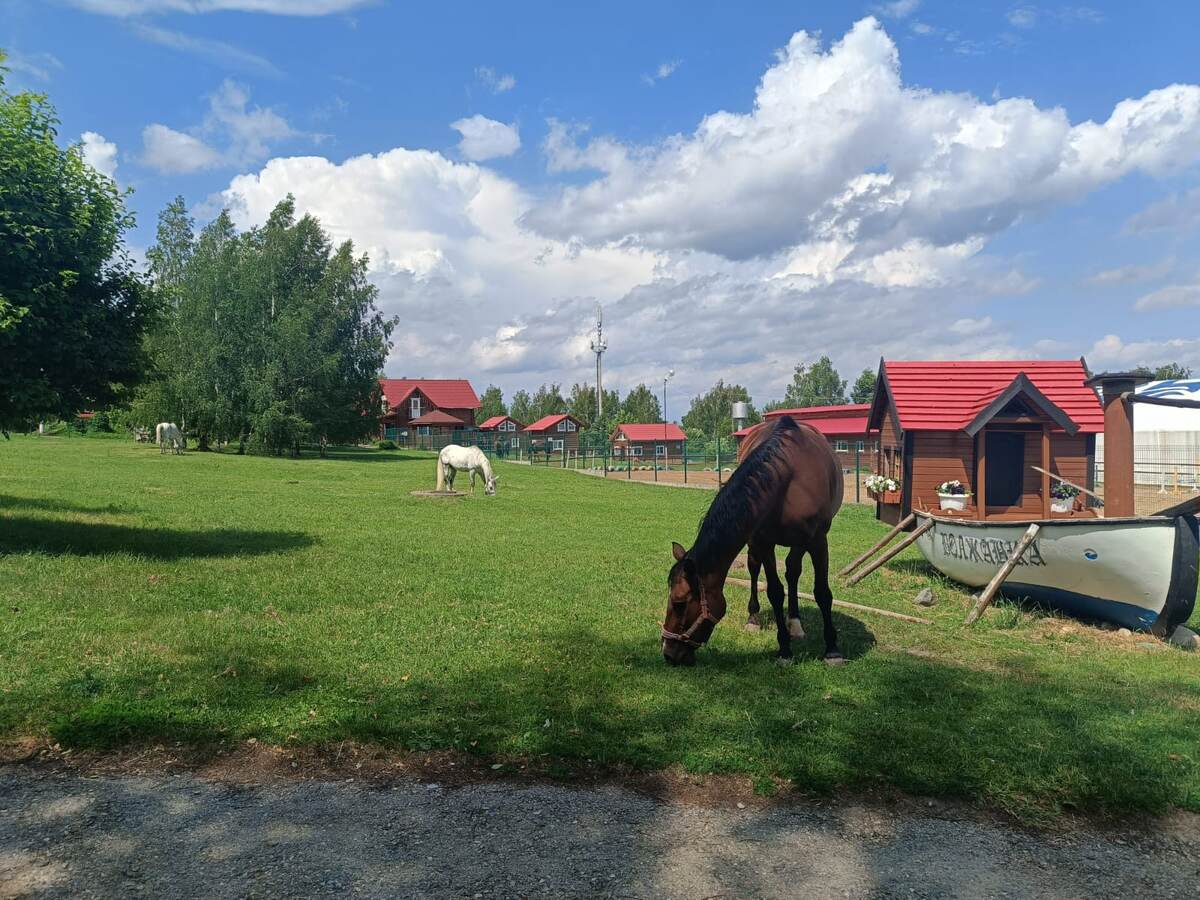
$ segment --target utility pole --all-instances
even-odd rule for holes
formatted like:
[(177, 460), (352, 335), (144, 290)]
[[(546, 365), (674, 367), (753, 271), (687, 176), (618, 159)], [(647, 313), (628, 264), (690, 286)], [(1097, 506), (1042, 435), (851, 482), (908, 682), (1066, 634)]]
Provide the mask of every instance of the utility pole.
[(596, 315), (595, 335), (590, 344), (591, 350), (596, 356), (596, 381), (597, 423), (600, 423), (603, 417), (602, 357), (608, 346), (603, 337), (602, 306), (597, 302)]

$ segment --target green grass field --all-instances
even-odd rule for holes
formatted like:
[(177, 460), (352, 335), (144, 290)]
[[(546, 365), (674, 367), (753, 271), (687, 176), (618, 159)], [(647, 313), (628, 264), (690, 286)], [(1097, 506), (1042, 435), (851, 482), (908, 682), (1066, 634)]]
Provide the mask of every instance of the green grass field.
[[(819, 615), (813, 603), (801, 605), (807, 640), (798, 643), (795, 667), (776, 667), (774, 633), (743, 634), (745, 589), (730, 587), (731, 611), (693, 671), (666, 667), (658, 641), (672, 538), (688, 544), (712, 493), (609, 481), (553, 469), (500, 464), (500, 495), (451, 501), (413, 498), (410, 490), (433, 487), (433, 457), (369, 451), (298, 460), (193, 453), (174, 458), (126, 439), (23, 437), (0, 446), (0, 739), (50, 738), (69, 748), (110, 748), (168, 739), (204, 745), (253, 738), (272, 743), (324, 744), (347, 739), (409, 750), (452, 749), (500, 760), (538, 760), (549, 769), (578, 762), (747, 774), (766, 790), (778, 778), (812, 791), (884, 787), (972, 799), (1032, 820), (1072, 808), (1104, 814), (1200, 807), (1200, 658), (1008, 605), (999, 605), (973, 630), (960, 628), (969, 596), (935, 577), (913, 550), (851, 589), (835, 583), (836, 597), (911, 613), (917, 590), (933, 582), (938, 598), (933, 627), (834, 611), (848, 665), (837, 670), (820, 664)], [(844, 509), (832, 532), (835, 571), (883, 533), (867, 507)]]

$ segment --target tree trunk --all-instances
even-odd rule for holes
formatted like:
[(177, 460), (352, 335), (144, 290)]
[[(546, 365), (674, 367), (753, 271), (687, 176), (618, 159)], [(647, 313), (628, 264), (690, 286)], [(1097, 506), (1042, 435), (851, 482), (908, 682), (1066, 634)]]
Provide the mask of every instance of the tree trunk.
[(197, 451), (202, 452), (206, 452), (210, 451), (209, 438), (207, 434), (202, 432), (198, 436), (198, 440)]
[(245, 455), (247, 436), (245, 433), (239, 434), (239, 445), (237, 455)]

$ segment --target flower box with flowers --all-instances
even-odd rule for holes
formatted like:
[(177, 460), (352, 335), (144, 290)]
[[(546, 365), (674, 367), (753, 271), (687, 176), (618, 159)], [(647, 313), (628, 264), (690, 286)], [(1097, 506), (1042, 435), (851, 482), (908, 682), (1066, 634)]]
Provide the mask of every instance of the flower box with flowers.
[(971, 495), (961, 481), (956, 479), (941, 483), (937, 488), (941, 510), (963, 511), (966, 507), (968, 500)]
[(1073, 486), (1059, 481), (1050, 489), (1051, 511), (1058, 513), (1068, 513), (1072, 511), (1076, 500), (1080, 493), (1079, 489)]
[(879, 474), (874, 474), (864, 479), (864, 484), (870, 497), (878, 502), (892, 504), (901, 502), (900, 485), (896, 480)]

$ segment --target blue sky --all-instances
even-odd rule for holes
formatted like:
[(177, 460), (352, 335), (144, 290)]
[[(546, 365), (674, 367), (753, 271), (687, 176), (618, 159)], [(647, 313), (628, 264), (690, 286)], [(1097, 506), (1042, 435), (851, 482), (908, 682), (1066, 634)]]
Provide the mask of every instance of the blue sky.
[(591, 370), (586, 331), (597, 299), (605, 304), (612, 383), (624, 388), (676, 368), (676, 392), (696, 393), (720, 377), (745, 383), (760, 402), (779, 395), (794, 363), (828, 353), (847, 376), (888, 356), (1086, 356), (1095, 369), (1178, 359), (1200, 370), (1200, 61), (1194, 49), (1200, 13), (1195, 3), (804, 3), (410, 4), (348, 0), (0, 0), (0, 45), (10, 52), (9, 87), (48, 91), (60, 112), (64, 141), (85, 138), (90, 157), (133, 191), (137, 249), (151, 244), (157, 210), (181, 193), (201, 220), (228, 204), (242, 227), (254, 224), (289, 190), (332, 231), (370, 253), (384, 308), (402, 317), (388, 371), (393, 375), (462, 375), (511, 390), (545, 381), (584, 381)]

